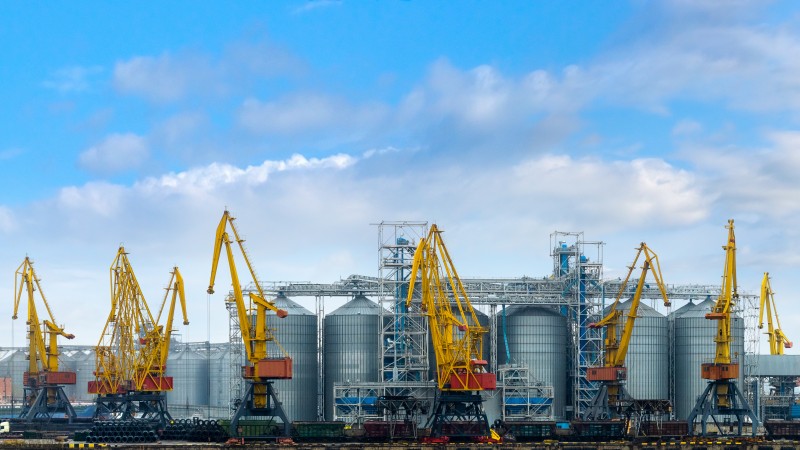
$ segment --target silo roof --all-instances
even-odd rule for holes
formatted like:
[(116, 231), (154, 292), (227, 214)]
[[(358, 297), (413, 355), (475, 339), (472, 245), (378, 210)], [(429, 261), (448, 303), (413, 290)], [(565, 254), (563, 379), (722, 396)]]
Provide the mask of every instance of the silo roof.
[[(637, 317), (666, 317), (660, 313), (655, 309), (641, 302), (640, 303), (637, 312)], [(617, 310), (620, 311), (629, 311), (632, 304), (632, 298), (627, 301), (623, 302), (618, 305)]]
[(682, 318), (705, 318), (705, 315), (711, 311), (716, 303), (716, 301), (709, 296), (702, 302), (698, 304), (693, 308), (687, 310), (678, 316)]
[(363, 295), (357, 295), (357, 296), (332, 312), (328, 314), (329, 316), (342, 315), (380, 315), (380, 306)]
[[(536, 305), (512, 305), (509, 307), (507, 307), (505, 311), (506, 315), (532, 315), (555, 316), (561, 316), (558, 312), (550, 308), (545, 307)], [(497, 313), (502, 315), (502, 309)]]
[(682, 316), (684, 313), (697, 307), (697, 306), (691, 298), (688, 303), (670, 313), (669, 316), (670, 319), (674, 319), (674, 318)]
[(276, 307), (287, 311), (289, 316), (296, 315), (314, 315), (314, 314), (299, 304), (288, 298), (283, 293), (279, 293), (277, 297), (273, 301)]

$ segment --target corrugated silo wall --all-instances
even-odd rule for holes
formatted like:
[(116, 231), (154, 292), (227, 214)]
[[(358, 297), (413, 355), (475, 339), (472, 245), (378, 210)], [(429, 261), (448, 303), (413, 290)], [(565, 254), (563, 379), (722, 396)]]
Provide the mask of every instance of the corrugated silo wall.
[[(669, 398), (669, 348), (668, 319), (647, 305), (640, 305), (638, 312), (639, 316), (635, 321), (626, 358), (627, 376), (626, 389), (633, 398), (643, 400), (665, 400)], [(627, 317), (630, 306), (628, 302), (623, 310), (624, 317)], [(622, 338), (623, 326), (617, 328), (618, 337)]]
[(334, 383), (353, 383), (376, 382), (380, 380), (379, 365), (381, 351), (379, 337), (381, 330), (381, 318), (378, 305), (374, 305), (374, 312), (362, 307), (347, 307), (351, 304), (347, 304), (324, 318), (324, 393), (325, 405), (324, 412), (326, 420), (333, 420), (334, 397), (333, 399)]
[(198, 350), (191, 348), (187, 345), (177, 345), (170, 352), (167, 363), (166, 376), (173, 376), (173, 390), (166, 394), (168, 408), (173, 417), (189, 417), (196, 413), (205, 414), (209, 401), (209, 361), (203, 349)]
[(28, 370), (28, 361), (25, 352), (20, 349), (13, 349), (6, 352), (0, 359), (0, 377), (11, 379), (11, 397), (17, 402), (21, 401), (23, 394), (23, 373)]
[[(273, 302), (280, 308), (289, 310), (289, 315), (282, 319), (272, 315), (267, 315), (267, 326), (275, 329), (275, 336), (278, 341), (292, 359), (293, 369), (293, 378), (286, 380), (276, 380), (273, 385), (290, 421), (312, 421), (317, 419), (318, 385), (321, 381), (318, 374), (317, 323), (317, 317), (292, 301), (293, 307), (287, 307), (281, 302), (280, 297)], [(270, 357), (276, 357), (283, 356), (275, 345), (269, 344), (268, 349)]]
[[(210, 385), (209, 400), (211, 409), (213, 413), (211, 417), (223, 418), (227, 418), (231, 412), (232, 402), (230, 396), (231, 384), (232, 378), (241, 376), (239, 368), (242, 364), (238, 359), (234, 362), (230, 344), (227, 343), (223, 344), (215, 344), (209, 363), (210, 379)], [(234, 345), (242, 345), (238, 343)]]
[[(552, 386), (554, 390), (553, 413), (556, 418), (564, 418), (567, 399), (567, 348), (568, 344), (566, 318), (553, 310), (535, 306), (518, 306), (506, 307), (505, 320), (502, 312), (498, 312), (498, 345), (497, 352), (499, 364), (506, 364), (510, 362), (527, 364), (529, 373), (539, 381)], [(505, 343), (507, 339), (511, 360), (507, 359)]]
[[(685, 420), (695, 405), (698, 397), (707, 386), (708, 380), (701, 378), (701, 363), (713, 362), (715, 351), (715, 344), (714, 340), (717, 330), (717, 322), (698, 315), (675, 317), (673, 340), (675, 388), (674, 411), (677, 420)], [(731, 357), (740, 361), (740, 376), (738, 382), (738, 388), (743, 389), (744, 326), (744, 321), (739, 317), (732, 319), (732, 342)]]

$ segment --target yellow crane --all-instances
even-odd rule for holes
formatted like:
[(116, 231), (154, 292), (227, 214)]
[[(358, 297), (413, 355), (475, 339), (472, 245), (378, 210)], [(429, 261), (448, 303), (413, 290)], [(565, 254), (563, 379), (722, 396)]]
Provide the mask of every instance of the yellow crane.
[(496, 389), (496, 376), (487, 370), (487, 362), (483, 357), (483, 335), (489, 331), (479, 324), (478, 318), (442, 239), (442, 232), (433, 223), (426, 238), (421, 239), (414, 256), (408, 290), (406, 306), (410, 308), (416, 294), (415, 287), (419, 276), (420, 284), (421, 307), (428, 319), (432, 344), (435, 353), (438, 394), (429, 424), (432, 438), (458, 438), (487, 439), (491, 436), (497, 438), (490, 428), (482, 406), (481, 391)]
[[(771, 355), (784, 355), (784, 348), (792, 348), (793, 344), (783, 332), (777, 310), (775, 304), (774, 293), (771, 287), (769, 273), (765, 272), (762, 282), (761, 288), (759, 318), (759, 323), (758, 328), (763, 330), (765, 313), (767, 317), (767, 333), (770, 350)], [(777, 329), (774, 325), (777, 324)]]
[[(701, 368), (701, 377), (710, 381), (687, 418), (690, 434), (694, 433), (694, 421), (699, 415), (701, 422), (701, 432), (704, 436), (708, 434), (707, 425), (709, 418), (717, 425), (717, 417), (724, 416), (736, 418), (738, 426), (738, 435), (742, 434), (745, 416), (750, 418), (753, 436), (757, 432), (758, 419), (748, 404), (746, 399), (737, 386), (736, 380), (739, 375), (739, 362), (731, 358), (731, 347), (732, 339), (731, 326), (735, 306), (739, 299), (736, 270), (736, 245), (733, 220), (730, 219), (727, 226), (728, 232), (727, 244), (722, 247), (725, 252), (725, 261), (720, 294), (713, 308), (705, 317), (718, 323), (715, 338), (715, 353), (713, 363), (702, 363)], [(718, 426), (719, 434), (723, 434), (723, 427)]]
[[(767, 320), (767, 333), (770, 350), (770, 355), (777, 356), (784, 355), (784, 348), (792, 348), (793, 344), (783, 332), (775, 303), (774, 292), (771, 287), (770, 278), (769, 273), (765, 272), (762, 282), (761, 288), (759, 318), (758, 328), (763, 330), (764, 324), (764, 317), (766, 314)], [(770, 396), (776, 396), (775, 399), (771, 399), (772, 403), (771, 408), (776, 408), (786, 401), (782, 399), (793, 398), (793, 391), (796, 386), (797, 381), (796, 377), (777, 376), (769, 379), (771, 390)], [(791, 416), (790, 411), (790, 405), (786, 404), (784, 412), (785, 416)]]
[[(290, 432), (290, 423), (274, 390), (271, 380), (292, 378), (292, 360), (276, 339), (272, 329), (267, 326), (266, 319), (267, 311), (271, 311), (281, 318), (286, 317), (287, 312), (278, 308), (271, 302), (267, 300), (245, 249), (243, 240), (240, 236), (230, 212), (225, 210), (216, 230), (210, 280), (207, 292), (213, 294), (218, 264), (224, 246), (230, 271), (233, 295), (248, 364), (242, 367), (242, 376), (247, 383), (246, 392), (231, 420), (230, 433), (234, 436), (239, 436), (238, 423), (241, 417), (262, 417), (270, 419), (281, 419), (283, 426), (283, 435), (288, 436)], [(246, 301), (237, 271), (232, 247), (233, 241), (227, 231), (229, 226), (239, 248), (257, 292), (250, 292)], [(269, 357), (268, 344), (275, 345), (283, 356)]]
[[(27, 320), (29, 348), (28, 356), (29, 366), (23, 377), (24, 391), (23, 406), (19, 417), (30, 420), (49, 420), (54, 417), (67, 417), (70, 423), (77, 416), (63, 389), (63, 385), (74, 385), (76, 381), (76, 373), (71, 371), (60, 371), (58, 359), (59, 353), (57, 342), (59, 336), (72, 340), (75, 336), (64, 331), (63, 327), (58, 326), (43, 291), (30, 258), (27, 256), (15, 272), (15, 289), (13, 319), (17, 319), (23, 291), (27, 292)], [(36, 307), (35, 295), (37, 291), (50, 319), (40, 321)]]
[[(88, 393), (97, 394), (95, 416), (123, 420), (146, 420), (163, 424), (172, 419), (166, 407), (165, 393), (173, 389), (173, 378), (165, 375), (176, 300), (180, 300), (185, 324), (188, 324), (183, 284), (183, 280), (176, 266), (173, 270), (158, 316), (154, 318), (143, 294), (124, 247), (120, 247), (110, 269), (111, 293), (111, 309), (96, 349), (95, 380), (89, 382)], [(166, 325), (158, 324), (165, 305), (171, 294), (172, 294)]]
[[(589, 326), (593, 328), (605, 328), (604, 355), (604, 366), (589, 368), (587, 372), (587, 380), (600, 382), (601, 386), (591, 404), (584, 413), (584, 419), (605, 419), (618, 417), (627, 403), (633, 400), (624, 388), (624, 383), (627, 378), (627, 370), (625, 362), (634, 327), (647, 274), (651, 272), (666, 307), (670, 306), (657, 255), (643, 241), (637, 250), (636, 255), (614, 301), (605, 317), (598, 322)], [(634, 270), (641, 256), (643, 260), (640, 276), (622, 329), (618, 337), (618, 330), (623, 320), (623, 313), (618, 307)]]

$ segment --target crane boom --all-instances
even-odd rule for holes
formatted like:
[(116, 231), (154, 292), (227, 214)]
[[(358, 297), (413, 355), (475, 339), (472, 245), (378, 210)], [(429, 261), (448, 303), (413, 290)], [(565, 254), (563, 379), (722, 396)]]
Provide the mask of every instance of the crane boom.
[[(643, 242), (642, 242), (624, 280), (620, 285), (620, 288), (614, 302), (610, 307), (609, 312), (603, 319), (589, 326), (595, 328), (606, 327), (604, 367), (624, 367), (626, 357), (639, 307), (643, 289), (648, 271), (652, 274), (663, 300), (664, 306), (668, 308), (671, 304), (668, 298), (666, 288), (663, 282), (663, 277), (657, 255)], [(617, 328), (622, 321), (622, 312), (617, 309), (621, 301), (627, 285), (639, 259), (644, 254), (640, 277), (637, 281), (637, 286), (631, 302), (621, 335), (617, 336)]]
[(734, 221), (729, 219), (727, 227), (728, 233), (727, 243), (723, 248), (725, 252), (725, 262), (722, 280), (721, 292), (715, 304), (710, 312), (705, 315), (706, 319), (717, 321), (717, 332), (715, 338), (715, 351), (714, 364), (703, 364), (703, 377), (707, 379), (732, 379), (738, 377), (738, 363), (732, 363), (730, 347), (732, 339), (731, 330), (731, 322), (733, 309), (739, 297), (738, 291), (736, 269), (736, 249), (734, 229)]
[[(758, 329), (763, 329), (764, 314), (767, 318), (768, 329), (767, 333), (771, 355), (784, 355), (784, 348), (792, 348), (793, 344), (783, 332), (777, 310), (775, 305), (774, 292), (771, 287), (769, 273), (765, 272), (762, 282), (761, 289), (759, 319)], [(777, 329), (774, 325), (777, 324)]]
[(166, 366), (171, 338), (176, 301), (180, 302), (181, 309), (183, 320), (183, 325), (189, 325), (186, 307), (185, 292), (183, 278), (177, 266), (174, 266), (170, 279), (165, 290), (165, 295), (156, 319), (156, 323), (160, 323), (160, 319), (165, 305), (170, 297), (170, 293), (172, 293), (169, 305), (166, 322), (163, 328), (163, 336), (161, 340), (160, 363), (162, 366)]

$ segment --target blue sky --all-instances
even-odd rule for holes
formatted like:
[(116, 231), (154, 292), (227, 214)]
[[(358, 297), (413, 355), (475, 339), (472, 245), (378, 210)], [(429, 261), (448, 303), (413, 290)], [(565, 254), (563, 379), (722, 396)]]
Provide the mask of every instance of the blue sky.
[[(377, 230), (369, 224), (385, 220), (427, 220), (447, 231), (448, 246), (463, 277), (542, 276), (550, 272), (549, 236), (552, 231), (584, 231), (587, 239), (605, 241), (606, 277), (620, 277), (642, 240), (659, 254), (667, 283), (718, 284), (721, 273), (726, 220), (736, 218), (741, 287), (755, 293), (765, 270), (772, 274), (785, 329), (800, 320), (791, 292), (800, 260), (800, 183), (800, 61), (800, 11), (793, 2), (714, 2), (678, 0), (661, 2), (439, 2), (405, 1), (168, 2), (149, 10), (138, 4), (100, 2), (0, 4), (0, 171), (0, 237), (5, 242), (0, 261), (10, 283), (0, 285), (0, 296), (12, 297), (11, 274), (27, 253), (33, 258), (60, 322), (79, 325), (78, 343), (95, 343), (108, 309), (107, 271), (119, 245), (124, 243), (146, 293), (155, 302), (173, 264), (181, 267), (198, 327), (181, 327), (185, 339), (205, 340), (206, 306), (212, 304), (212, 340), (225, 340), (227, 326), (220, 298), (205, 296), (214, 227), (226, 205), (234, 212), (262, 279), (332, 282), (353, 273), (377, 275)], [(0, 336), (6, 336), (10, 323), (0, 322)]]

